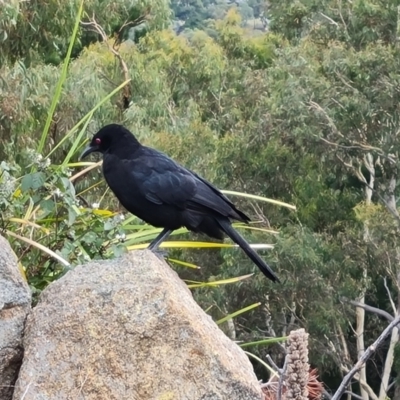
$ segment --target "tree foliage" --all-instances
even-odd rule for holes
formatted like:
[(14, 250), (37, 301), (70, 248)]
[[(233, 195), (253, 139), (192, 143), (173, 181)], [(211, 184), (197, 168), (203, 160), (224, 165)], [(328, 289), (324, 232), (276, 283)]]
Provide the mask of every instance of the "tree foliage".
[[(267, 11), (271, 30), (255, 37), (236, 10), (225, 11), (223, 19), (205, 22), (206, 13), (219, 2), (172, 2), (173, 12), (181, 17), (195, 7), (205, 30), (185, 31), (184, 36), (164, 27), (169, 14), (168, 3), (138, 1), (135, 13), (150, 15), (148, 28), (140, 39), (116, 44), (114, 35), (133, 13), (126, 2), (115, 2), (104, 8), (100, 3), (85, 2), (86, 16), (94, 15), (109, 37), (105, 42), (83, 28), (44, 151), (46, 155), (86, 113), (125, 79), (126, 73), (131, 79), (128, 105), (117, 94), (94, 113), (87, 130), (89, 136), (103, 124), (113, 121), (126, 124), (143, 142), (163, 150), (221, 187), (265, 196), (296, 204), (297, 211), (241, 200), (236, 201), (261, 227), (279, 229), (279, 234), (242, 230), (251, 241), (274, 243), (274, 250), (263, 254), (282, 278), (281, 285), (272, 285), (260, 276), (218, 289), (207, 287), (195, 290), (196, 299), (216, 318), (262, 300), (263, 306), (235, 319), (235, 339), (251, 341), (268, 336), (284, 336), (293, 328), (304, 327), (310, 334), (310, 358), (331, 390), (357, 358), (355, 301), (363, 299), (372, 312), (367, 311), (363, 332), (366, 346), (373, 342), (387, 322), (375, 312), (377, 308), (393, 315), (399, 312), (399, 235), (400, 219), (397, 209), (398, 187), (400, 71), (398, 4), (394, 1), (323, 1), (292, 1), (248, 2), (258, 16)], [(45, 9), (33, 2), (9, 3), (0, 15), (1, 34), (0, 131), (2, 166), (0, 199), (4, 220), (25, 214), (30, 200), (42, 209), (41, 220), (46, 220), (46, 209), (59, 206), (59, 232), (46, 237), (46, 244), (74, 264), (100, 254), (103, 243), (125, 232), (115, 216), (107, 222), (87, 208), (82, 217), (68, 214), (77, 197), (65, 180), (69, 170), (55, 168), (64, 158), (77, 134), (71, 136), (51, 157), (51, 166), (43, 166), (34, 151), (45, 121), (73, 25), (75, 2), (60, 8), (55, 2)], [(202, 266), (202, 271), (180, 270), (181, 277), (197, 280), (222, 279), (256, 270), (241, 253), (227, 249), (205, 252), (175, 250), (173, 255)], [(25, 245), (14, 243), (33, 287), (41, 289), (57, 263), (49, 259), (31, 258)], [(102, 202), (102, 208), (119, 209), (95, 173), (95, 178), (79, 180), (75, 188), (87, 204)], [(378, 394), (390, 347), (388, 342), (367, 366), (367, 384)], [(279, 346), (257, 349), (261, 356), (272, 352), (278, 361), (284, 359)], [(13, 177), (22, 178), (23, 190), (15, 197)], [(389, 384), (394, 381), (399, 370), (397, 360), (393, 371), (389, 368)], [(41, 175), (25, 177), (33, 162)], [(126, 72), (110, 49), (115, 49), (128, 68)], [(64, 197), (53, 200), (57, 187)], [(109, 228), (101, 239), (105, 222)], [(391, 390), (398, 390), (398, 378)], [(51, 61), (55, 51), (58, 62)], [(96, 188), (86, 191), (94, 183)]]
[[(14, 0), (0, 4), (0, 41), (2, 50), (0, 54), (0, 65), (8, 60), (12, 62), (19, 60), (29, 65), (36, 60), (58, 65), (65, 56), (74, 24), (76, 11), (79, 4), (78, 0), (63, 2), (52, 0), (46, 2), (40, 1), (24, 1)], [(145, 20), (149, 29), (165, 27), (170, 15), (169, 2), (165, 0), (155, 2), (147, 0), (128, 1), (124, 0), (109, 2), (104, 2), (96, 0), (85, 1), (85, 20), (93, 16), (108, 34), (121, 35), (124, 28), (131, 28)], [(83, 30), (75, 46), (75, 54), (77, 55), (83, 47), (90, 43), (98, 40), (98, 35)]]

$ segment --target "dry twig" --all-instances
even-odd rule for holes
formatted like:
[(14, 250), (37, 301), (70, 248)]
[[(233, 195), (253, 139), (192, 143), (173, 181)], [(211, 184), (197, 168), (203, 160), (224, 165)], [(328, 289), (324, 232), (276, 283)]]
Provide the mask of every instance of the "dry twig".
[(373, 344), (368, 347), (364, 353), (353, 367), (344, 378), (335, 394), (333, 395), (331, 400), (339, 400), (343, 394), (353, 378), (366, 362), (389, 335), (395, 326), (396, 327), (400, 322), (400, 316), (397, 316), (387, 327)]

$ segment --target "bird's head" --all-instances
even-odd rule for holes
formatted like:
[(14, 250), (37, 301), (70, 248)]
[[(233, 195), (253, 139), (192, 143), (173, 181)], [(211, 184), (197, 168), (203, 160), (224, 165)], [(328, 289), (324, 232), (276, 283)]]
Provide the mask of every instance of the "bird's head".
[(111, 124), (103, 127), (94, 135), (90, 143), (80, 155), (79, 159), (83, 159), (91, 153), (98, 152), (103, 154), (112, 152), (113, 153), (127, 152), (127, 151), (131, 152), (140, 145), (139, 143), (130, 131), (121, 125), (115, 124)]

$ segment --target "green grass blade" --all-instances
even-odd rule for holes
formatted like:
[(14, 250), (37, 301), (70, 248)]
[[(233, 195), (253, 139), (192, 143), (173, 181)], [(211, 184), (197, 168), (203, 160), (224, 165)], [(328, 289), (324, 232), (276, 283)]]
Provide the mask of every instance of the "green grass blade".
[[(154, 228), (150, 225), (142, 225), (140, 231), (132, 233), (126, 235), (126, 241), (130, 240), (135, 239), (138, 241), (137, 239), (141, 239), (140, 241), (143, 241), (143, 238), (148, 236), (150, 238), (156, 237), (162, 230), (162, 228)], [(177, 235), (181, 233), (184, 233), (184, 228), (180, 228), (172, 232), (171, 235)]]
[(204, 282), (200, 282), (190, 281), (192, 283), (188, 284), (189, 289), (190, 288), (196, 288), (213, 287), (217, 287), (223, 285), (234, 283), (247, 279), (254, 275), (255, 274), (248, 274), (242, 276), (215, 281)]
[(7, 230), (6, 229), (5, 233), (13, 237), (30, 245), (31, 246), (35, 247), (51, 256), (65, 266), (68, 267), (70, 266), (70, 263), (60, 256), (47, 247), (35, 241), (23, 236), (18, 235), (11, 231)]
[(266, 233), (277, 234), (279, 234), (279, 231), (274, 230), (270, 229), (255, 227), (250, 225), (236, 224), (237, 223), (233, 224), (233, 227), (239, 229), (245, 229), (253, 231), (258, 231)]
[(173, 263), (179, 265), (190, 268), (195, 269), (200, 269), (200, 267), (192, 263), (187, 262), (171, 258), (167, 258), (168, 261)]
[[(135, 231), (142, 230), (146, 229), (146, 226), (142, 224), (124, 224), (123, 222), (122, 226), (122, 230), (123, 229), (126, 231)], [(160, 233), (162, 229), (159, 229), (159, 231)]]
[(69, 162), (71, 158), (74, 154), (80, 143), (90, 121), (93, 115), (93, 111), (89, 113), (88, 117), (84, 125), (80, 131), (77, 137), (74, 141), (69, 151), (62, 164), (62, 166), (66, 166)]
[[(161, 243), (159, 247), (162, 248), (231, 248), (236, 246), (232, 244), (208, 242), (186, 241), (167, 241)], [(147, 248), (150, 243), (141, 243), (143, 244), (138, 244), (126, 247), (129, 250), (134, 250), (143, 249)]]
[(203, 311), (206, 313), (207, 313), (216, 305), (213, 304), (208, 307), (206, 307), (208, 308)]
[(92, 166), (97, 164), (96, 162), (86, 161), (80, 161), (78, 162), (68, 163), (67, 162), (66, 167), (71, 168), (80, 168), (86, 166)]
[(132, 80), (129, 79), (125, 81), (111, 92), (105, 97), (90, 111), (72, 128), (68, 131), (66, 135), (59, 141), (46, 156), (45, 158), (46, 158), (50, 157), (52, 153), (56, 150), (73, 134), (74, 134), (81, 125), (86, 122), (87, 119), (99, 108), (126, 85)]
[(263, 339), (258, 341), (243, 343), (239, 344), (240, 347), (249, 347), (261, 345), (270, 345), (278, 343), (285, 342), (287, 339), (287, 337), (275, 337), (273, 338)]
[(61, 95), (63, 85), (66, 79), (67, 75), (68, 68), (71, 57), (72, 50), (76, 39), (83, 10), (84, 1), (82, 0), (81, 1), (75, 21), (75, 23), (73, 31), (68, 49), (67, 54), (64, 60), (60, 78), (59, 78), (49, 111), (45, 125), (36, 151), (40, 154), (43, 150), (48, 134), (51, 123), (53, 119), (53, 116)]
[(237, 311), (228, 315), (221, 319), (215, 322), (219, 325), (235, 317), (251, 310), (261, 305), (261, 304), (262, 303), (258, 302)]
[(268, 198), (262, 196), (254, 195), (249, 194), (240, 192), (225, 190), (221, 190), (222, 193), (229, 195), (238, 196), (247, 198), (266, 202), (274, 204), (280, 206), (286, 207), (291, 209), (296, 210), (296, 206), (283, 202)]
[(278, 373), (271, 367), (260, 358), (253, 354), (246, 351), (244, 351), (249, 357), (254, 359), (260, 363), (262, 365), (273, 375), (278, 376)]

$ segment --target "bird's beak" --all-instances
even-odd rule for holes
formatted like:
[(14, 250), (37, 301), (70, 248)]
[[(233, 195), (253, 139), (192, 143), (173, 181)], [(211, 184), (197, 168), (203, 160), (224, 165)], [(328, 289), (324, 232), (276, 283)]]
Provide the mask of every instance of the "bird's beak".
[(83, 151), (79, 157), (79, 160), (81, 160), (86, 157), (91, 153), (99, 151), (99, 150), (98, 146), (94, 146), (88, 145)]

